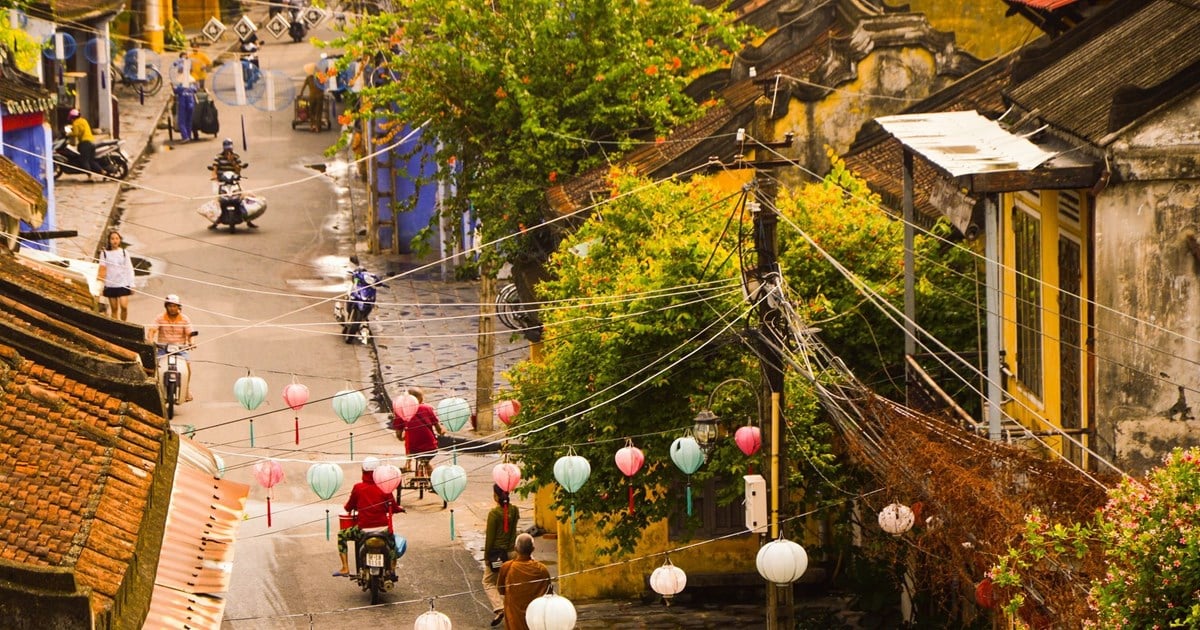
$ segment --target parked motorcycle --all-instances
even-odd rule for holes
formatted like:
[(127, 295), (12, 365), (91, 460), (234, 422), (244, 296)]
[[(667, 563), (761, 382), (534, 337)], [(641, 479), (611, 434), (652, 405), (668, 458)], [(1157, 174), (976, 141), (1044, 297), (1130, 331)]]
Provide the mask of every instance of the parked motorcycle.
[(154, 66), (147, 62), (143, 63), (144, 71), (144, 78), (139, 78), (135, 51), (128, 51), (120, 68), (114, 64), (110, 66), (110, 75), (113, 87), (122, 86), (128, 87), (136, 91), (140, 90), (144, 95), (149, 96), (155, 95), (161, 90), (163, 83), (163, 76)]
[(341, 323), (344, 342), (348, 344), (358, 341), (365, 346), (369, 342), (370, 332), (367, 321), (376, 301), (377, 287), (387, 287), (379, 276), (368, 271), (361, 265), (357, 256), (351, 256), (350, 261), (355, 267), (350, 273), (350, 288), (346, 299), (336, 302), (334, 308), (335, 321)]
[[(102, 175), (116, 179), (124, 179), (128, 175), (130, 167), (130, 158), (123, 152), (121, 140), (103, 140), (95, 143), (96, 147), (95, 157), (102, 169)], [(90, 170), (83, 165), (81, 157), (76, 148), (72, 147), (65, 137), (53, 141), (54, 158), (53, 175), (56, 180), (64, 174), (74, 174), (91, 175)]]
[[(201, 205), (199, 212), (213, 225), (226, 225), (231, 233), (236, 231), (239, 224), (252, 222), (266, 212), (266, 200), (260, 196), (244, 192), (240, 184), (242, 176), (231, 170), (219, 172), (217, 176), (217, 198)], [(249, 164), (242, 164), (242, 168), (246, 168)]]
[[(166, 404), (167, 420), (173, 419), (176, 406), (188, 400), (190, 373), (187, 360), (178, 353), (186, 350), (188, 346), (176, 344), (156, 344), (160, 352), (157, 363), (160, 378), (159, 385)], [(199, 332), (193, 331), (190, 336), (195, 337)]]

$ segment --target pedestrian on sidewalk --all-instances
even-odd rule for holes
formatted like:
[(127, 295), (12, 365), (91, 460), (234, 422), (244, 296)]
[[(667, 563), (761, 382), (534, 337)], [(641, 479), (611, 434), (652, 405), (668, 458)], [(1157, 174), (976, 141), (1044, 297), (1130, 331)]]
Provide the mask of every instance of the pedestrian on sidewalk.
[(491, 625), (498, 626), (504, 617), (504, 603), (497, 589), (497, 580), (499, 571), (502, 565), (513, 557), (520, 511), (515, 506), (510, 506), (510, 494), (494, 483), (493, 496), (496, 506), (491, 509), (487, 517), (484, 548), (485, 562), (483, 581), (485, 593), (492, 604), (494, 618)]
[(525, 617), (528, 606), (535, 599), (547, 593), (550, 585), (550, 577), (548, 569), (542, 562), (532, 559), (534, 548), (534, 538), (526, 533), (520, 533), (515, 542), (516, 558), (508, 561), (501, 567), (498, 579), (498, 589), (504, 600), (504, 621), (506, 630), (529, 630)]
[[(196, 100), (196, 88), (191, 76), (187, 74), (180, 82), (175, 85), (174, 90), (176, 101), (176, 116), (177, 126), (180, 133), (180, 143), (186, 143), (193, 139), (192, 121)], [(181, 53), (180, 61), (186, 59), (186, 53)]]
[(98, 278), (103, 284), (102, 295), (108, 299), (110, 316), (121, 321), (127, 321), (129, 296), (131, 295), (135, 277), (133, 265), (120, 233), (116, 230), (108, 232), (106, 249), (102, 250), (99, 260)]

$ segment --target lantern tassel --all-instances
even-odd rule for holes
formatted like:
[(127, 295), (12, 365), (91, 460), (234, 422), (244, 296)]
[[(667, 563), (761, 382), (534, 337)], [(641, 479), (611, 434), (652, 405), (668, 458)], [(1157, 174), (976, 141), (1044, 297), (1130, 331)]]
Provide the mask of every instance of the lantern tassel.
[(353, 460), (354, 458), (354, 436), (353, 432), (350, 432), (349, 439), (349, 449), (350, 459)]
[(452, 541), (455, 540), (455, 533), (454, 514), (454, 510), (450, 508), (450, 538)]
[(299, 425), (298, 415), (294, 417), (295, 435), (295, 444), (298, 445), (300, 444)]
[(575, 522), (575, 506), (573, 502), (570, 507), (570, 528), (572, 533), (574, 532)]
[(686, 502), (687, 514), (690, 518), (693, 514), (693, 507), (692, 488), (689, 481), (686, 487)]
[(272, 526), (271, 503), (271, 498), (269, 494), (266, 500), (267, 512), (267, 524), (268, 528)]
[(632, 482), (628, 486), (628, 498), (629, 502), (628, 511), (630, 515), (634, 514), (634, 491), (632, 487)]
[(255, 445), (254, 432), (254, 428), (253, 419), (249, 419), (249, 438), (250, 446), (252, 449)]
[(326, 540), (329, 541), (331, 533), (330, 520), (330, 516), (329, 511), (327, 508), (325, 511), (325, 528)]

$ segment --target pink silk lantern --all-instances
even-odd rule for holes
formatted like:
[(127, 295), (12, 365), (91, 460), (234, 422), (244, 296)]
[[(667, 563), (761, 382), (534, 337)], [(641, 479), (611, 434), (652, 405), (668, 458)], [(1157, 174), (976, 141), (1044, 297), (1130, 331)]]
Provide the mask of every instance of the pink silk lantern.
[(514, 464), (505, 462), (497, 465), (493, 468), (492, 477), (496, 485), (506, 492), (510, 492), (518, 486), (521, 480), (521, 470)]
[(497, 414), (500, 420), (506, 425), (511, 424), (512, 420), (520, 411), (520, 404), (518, 400), (502, 400), (497, 406)]
[(748, 456), (754, 455), (762, 446), (761, 430), (755, 426), (743, 426), (736, 431), (734, 438), (737, 445), (742, 452)]
[(398, 467), (388, 464), (381, 464), (375, 470), (373, 474), (373, 478), (376, 485), (386, 493), (392, 493), (400, 484), (402, 480), (402, 473)]
[(405, 393), (397, 397), (393, 401), (393, 414), (398, 419), (406, 422), (414, 416), (420, 403), (417, 398), (409, 394)]
[(644, 462), (644, 456), (641, 450), (632, 445), (632, 441), (628, 440), (626, 446), (618, 450), (615, 456), (615, 461), (618, 467), (624, 475), (630, 479), (628, 487), (629, 507), (629, 514), (634, 514), (634, 492), (631, 478), (639, 471)]
[(285, 403), (298, 414), (294, 417), (295, 437), (295, 444), (299, 445), (300, 441), (299, 432), (299, 418), (298, 413), (308, 401), (310, 393), (308, 388), (305, 385), (294, 382), (284, 386), (282, 393), (282, 397)]
[(268, 490), (267, 501), (267, 526), (270, 527), (272, 523), (271, 510), (271, 494), (270, 489), (275, 485), (282, 481), (284, 477), (284, 472), (280, 462), (273, 460), (264, 460), (255, 464), (253, 468), (253, 474), (256, 480), (264, 487)]

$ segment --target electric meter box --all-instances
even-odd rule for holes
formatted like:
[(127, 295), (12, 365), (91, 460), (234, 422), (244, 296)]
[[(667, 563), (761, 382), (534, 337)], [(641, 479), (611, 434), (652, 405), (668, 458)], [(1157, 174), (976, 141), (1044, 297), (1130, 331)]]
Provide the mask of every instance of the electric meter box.
[(745, 489), (745, 525), (751, 532), (762, 534), (767, 532), (767, 492), (766, 483), (762, 475), (744, 475)]

